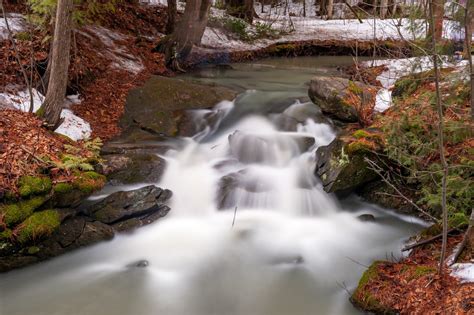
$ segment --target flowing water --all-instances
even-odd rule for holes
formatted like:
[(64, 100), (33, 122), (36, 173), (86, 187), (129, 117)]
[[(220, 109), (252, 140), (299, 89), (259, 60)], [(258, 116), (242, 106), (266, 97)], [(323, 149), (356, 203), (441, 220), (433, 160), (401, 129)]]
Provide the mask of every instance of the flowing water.
[[(314, 105), (306, 103), (307, 82), (315, 72), (331, 74), (336, 71), (333, 66), (345, 59), (299, 58), (292, 64), (285, 59), (267, 60), (257, 65), (235, 65), (233, 70), (206, 69), (189, 76), (202, 81), (218, 82), (240, 89), (241, 93), (235, 102), (222, 102), (212, 110), (198, 110), (193, 113), (200, 130), (194, 137), (182, 139), (176, 149), (166, 152), (167, 170), (158, 185), (174, 191), (170, 215), (160, 221), (130, 234), (120, 235), (113, 240), (34, 266), (0, 276), (0, 314), (5, 315), (122, 315), (160, 314), (174, 315), (250, 315), (357, 314), (348, 299), (366, 265), (377, 259), (390, 259), (399, 254), (403, 241), (424, 223), (365, 203), (354, 197), (341, 201), (323, 191), (320, 183), (314, 176), (314, 151), (319, 146), (328, 144), (335, 136), (335, 129), (321, 115)], [(376, 222), (362, 222), (357, 217), (361, 214), (374, 214)], [(148, 260), (149, 266), (143, 269), (133, 265), (139, 260)], [(212, 122), (203, 123), (204, 117), (213, 117)]]

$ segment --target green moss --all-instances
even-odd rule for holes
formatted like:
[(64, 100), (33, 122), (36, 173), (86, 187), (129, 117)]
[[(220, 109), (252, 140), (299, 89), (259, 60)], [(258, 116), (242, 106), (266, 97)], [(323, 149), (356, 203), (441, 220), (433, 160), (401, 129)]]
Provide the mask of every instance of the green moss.
[(370, 265), (368, 269), (364, 272), (360, 280), (358, 285), (357, 290), (361, 289), (371, 280), (377, 277), (379, 264), (380, 265), (384, 263), (383, 261), (376, 261)]
[(353, 93), (357, 95), (362, 95), (363, 93), (363, 92), (362, 88), (357, 85), (357, 84), (352, 81), (349, 81), (348, 90)]
[(362, 130), (358, 130), (353, 133), (353, 137), (358, 138), (356, 139), (366, 138), (370, 137), (370, 134), (364, 130), (360, 129)]
[(22, 176), (18, 183), (20, 196), (24, 198), (33, 195), (37, 195), (44, 194), (48, 193), (51, 189), (52, 185), (51, 180), (47, 177)]
[(76, 179), (73, 183), (74, 187), (85, 193), (91, 193), (98, 190), (102, 188), (106, 181), (106, 177), (102, 175), (95, 172), (89, 171), (90, 172), (79, 173), (76, 175)]
[(31, 40), (31, 36), (30, 33), (26, 32), (19, 32), (15, 34), (15, 38), (20, 41), (27, 41)]
[(349, 155), (351, 155), (360, 152), (369, 152), (374, 150), (374, 144), (373, 146), (370, 142), (356, 141), (351, 143), (350, 143), (346, 146), (346, 150)]
[(27, 251), (29, 255), (33, 255), (39, 252), (40, 250), (40, 248), (36, 246), (30, 246)]
[(74, 189), (72, 185), (68, 183), (58, 183), (53, 187), (53, 191), (58, 194), (65, 194), (70, 192)]
[(448, 224), (450, 228), (463, 228), (469, 225), (469, 217), (465, 214), (461, 212), (457, 212), (453, 214), (452, 214), (449, 219)]
[(44, 204), (46, 198), (38, 196), (31, 199), (19, 202), (15, 204), (5, 205), (1, 208), (0, 207), (0, 212), (4, 213), (4, 221), (7, 226), (11, 227), (23, 221), (29, 217), (34, 211)]
[(32, 215), (19, 226), (16, 231), (18, 241), (23, 244), (37, 240), (50, 235), (59, 227), (60, 223), (60, 217), (57, 211), (53, 210), (44, 210), (46, 211), (37, 212)]
[(436, 268), (429, 266), (416, 266), (414, 272), (413, 276), (409, 280), (419, 278), (425, 275), (436, 272)]
[(7, 229), (3, 230), (5, 231), (0, 232), (0, 240), (11, 240), (13, 236), (13, 232), (12, 230), (7, 228)]

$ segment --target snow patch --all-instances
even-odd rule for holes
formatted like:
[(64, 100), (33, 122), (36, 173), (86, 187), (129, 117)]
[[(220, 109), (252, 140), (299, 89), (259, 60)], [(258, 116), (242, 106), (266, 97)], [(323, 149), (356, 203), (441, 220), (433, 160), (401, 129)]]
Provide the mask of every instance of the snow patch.
[(392, 102), (392, 92), (385, 88), (382, 88), (377, 92), (376, 97), (374, 110), (377, 112), (383, 112), (386, 110), (391, 106)]
[(55, 132), (66, 136), (70, 138), (75, 141), (91, 138), (90, 137), (92, 133), (92, 130), (89, 123), (81, 118), (73, 114), (72, 110), (66, 109), (62, 109), (61, 116), (64, 120), (60, 126), (55, 130)]
[(127, 36), (118, 32), (110, 30), (100, 26), (89, 26), (88, 28), (106, 47), (105, 54), (108, 59), (112, 60), (112, 68), (119, 70), (125, 70), (133, 74), (136, 74), (144, 70), (144, 66), (140, 58), (130, 53), (125, 45), (118, 43), (120, 41), (126, 41), (128, 40)]
[[(15, 14), (11, 13), (13, 14), (7, 14), (7, 18), (9, 26), (11, 30), (14, 34), (25, 30), (25, 20), (22, 14)], [(2, 17), (4, 16), (0, 17), (0, 40), (5, 40), (9, 38), (9, 36), (5, 21), (6, 20)]]
[[(26, 112), (28, 112), (30, 107), (30, 100), (31, 98), (28, 90), (24, 90), (14, 93), (16, 94), (10, 93), (5, 92), (0, 94), (0, 107), (13, 108)], [(32, 89), (33, 99), (33, 112), (36, 112), (41, 106), (44, 100), (44, 96), (39, 92), (35, 89)]]
[[(55, 131), (55, 132), (66, 136), (75, 141), (89, 138), (92, 134), (92, 130), (89, 123), (81, 118), (73, 114), (71, 110), (67, 108), (74, 104), (78, 104), (81, 102), (78, 94), (66, 96), (64, 107), (65, 107), (62, 111), (60, 117), (64, 119), (62, 123)], [(30, 107), (30, 94), (26, 89), (15, 93), (0, 93), (0, 108), (14, 108), (24, 112), (28, 112)], [(34, 89), (33, 88), (34, 112), (35, 112), (40, 108), (45, 98), (41, 93)]]
[(451, 275), (459, 279), (463, 283), (474, 283), (474, 263), (456, 263), (451, 267), (452, 271), (451, 270)]

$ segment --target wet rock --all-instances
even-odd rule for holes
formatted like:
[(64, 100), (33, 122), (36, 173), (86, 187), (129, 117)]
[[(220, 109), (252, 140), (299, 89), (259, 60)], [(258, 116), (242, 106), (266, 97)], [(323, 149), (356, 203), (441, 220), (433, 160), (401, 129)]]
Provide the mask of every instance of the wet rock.
[(371, 214), (362, 214), (357, 217), (357, 219), (363, 222), (374, 222), (375, 220), (375, 216)]
[(358, 82), (353, 82), (344, 78), (320, 76), (316, 76), (311, 79), (308, 95), (312, 101), (321, 108), (322, 112), (333, 118), (346, 122), (357, 122), (359, 118), (356, 109), (346, 101), (348, 94), (348, 89), (353, 88), (357, 89), (362, 95), (362, 102), (371, 102), (371, 96), (366, 92), (367, 86)]
[(112, 226), (117, 232), (121, 232), (132, 231), (137, 228), (147, 225), (167, 215), (170, 210), (169, 206), (163, 205), (158, 209), (160, 210), (150, 214), (146, 214), (142, 216), (133, 218), (113, 224)]
[(146, 260), (142, 260), (135, 262), (131, 264), (127, 265), (127, 267), (132, 268), (145, 268), (149, 266), (149, 262)]
[(120, 154), (116, 155), (109, 155), (105, 156), (102, 166), (103, 174), (107, 175), (108, 181), (113, 185), (130, 184), (147, 182), (149, 183), (158, 182), (163, 174), (166, 164), (164, 160), (155, 154)]
[(114, 193), (101, 201), (89, 207), (85, 212), (87, 215), (96, 220), (106, 224), (111, 224), (152, 213), (163, 211), (169, 211), (164, 204), (167, 200), (171, 198), (171, 191), (162, 189), (152, 185), (131, 191), (121, 192)]
[(318, 148), (316, 155), (316, 163), (315, 174), (321, 179), (325, 192), (335, 192), (343, 194), (351, 192), (364, 184), (372, 181), (377, 178), (377, 174), (368, 168), (366, 163), (363, 157), (369, 157), (373, 158), (371, 154), (363, 150), (352, 151), (348, 149), (347, 143), (340, 139), (336, 139), (329, 145)]
[(131, 126), (159, 135), (168, 136), (173, 136), (178, 134), (180, 121), (185, 117), (185, 110), (195, 109), (210, 108), (214, 106), (222, 100), (233, 100), (237, 94), (234, 91), (228, 88), (220, 86), (194, 83), (188, 80), (184, 80), (155, 76), (148, 80), (144, 86), (133, 90), (128, 95), (124, 113), (120, 123), (121, 128), (127, 128)]
[(255, 134), (237, 131), (228, 137), (231, 154), (242, 163), (261, 163), (263, 162), (271, 164), (278, 163), (281, 151), (285, 151), (291, 154), (290, 158), (296, 156), (302, 152), (306, 152), (315, 142), (314, 138), (306, 136), (289, 133), (287, 134)]

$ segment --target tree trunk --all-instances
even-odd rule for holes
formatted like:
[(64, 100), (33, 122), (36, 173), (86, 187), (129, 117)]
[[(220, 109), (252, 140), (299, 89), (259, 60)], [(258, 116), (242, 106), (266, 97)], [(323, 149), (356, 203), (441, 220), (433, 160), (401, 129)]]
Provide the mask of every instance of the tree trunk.
[(380, 17), (381, 19), (385, 19), (387, 15), (388, 7), (388, 0), (381, 0), (380, 11)]
[(327, 0), (327, 18), (328, 20), (332, 19), (333, 15), (333, 6), (334, 0)]
[(474, 75), (472, 57), (471, 48), (472, 50), (472, 34), (473, 22), (474, 16), (472, 8), (473, 4), (473, 0), (468, 0), (466, 4), (465, 17), (465, 33), (464, 58), (468, 60), (469, 65), (470, 77), (470, 92), (471, 90), (470, 97), (471, 117), (474, 121)]
[(176, 23), (177, 9), (177, 1), (175, 0), (167, 0), (167, 16), (168, 16), (166, 28), (166, 34), (170, 34), (174, 32), (175, 27)]
[(327, 4), (328, 0), (320, 0), (319, 16), (320, 15), (322, 17), (327, 15)]
[(72, 20), (73, 0), (58, 0), (56, 15), (51, 62), (51, 69), (48, 87), (45, 99), (39, 111), (39, 115), (44, 118), (51, 129), (55, 129), (60, 124), (60, 116), (65, 98), (68, 80), (68, 72), (70, 59), (71, 26)]
[(432, 8), (429, 8), (430, 12), (430, 15), (433, 15), (433, 17), (429, 19), (429, 23), (434, 25), (430, 26), (429, 37), (431, 37), (434, 33), (434, 36), (437, 41), (441, 40), (443, 31), (444, 6), (445, 1), (443, 0), (430, 0), (429, 4)]
[[(442, 223), (443, 227), (442, 238), (442, 246), (438, 272), (442, 275), (446, 254), (447, 246), (448, 224), (447, 194), (447, 185), (448, 167), (444, 150), (444, 117), (441, 99), (440, 84), (440, 71), (438, 63), (438, 57), (436, 49), (437, 36), (431, 36), (432, 52), (433, 63), (435, 74), (436, 105), (438, 114), (438, 129), (437, 127), (439, 152), (443, 173), (441, 186), (442, 192), (441, 190)], [(436, 1), (439, 6), (439, 0), (434, 0), (430, 0), (430, 22), (431, 34), (436, 34), (435, 25), (435, 1)]]
[(230, 15), (243, 19), (249, 23), (251, 24), (253, 23), (253, 19), (256, 14), (255, 10), (254, 9), (254, 0), (230, 0), (227, 7), (227, 11)]
[(209, 11), (211, 4), (211, 0), (188, 0), (186, 3), (185, 11), (183, 16), (179, 23), (177, 24), (173, 33), (167, 37), (158, 45), (157, 49), (165, 54), (166, 64), (176, 70), (180, 70), (179, 64), (188, 58), (194, 44), (195, 45), (200, 44), (208, 19)]

